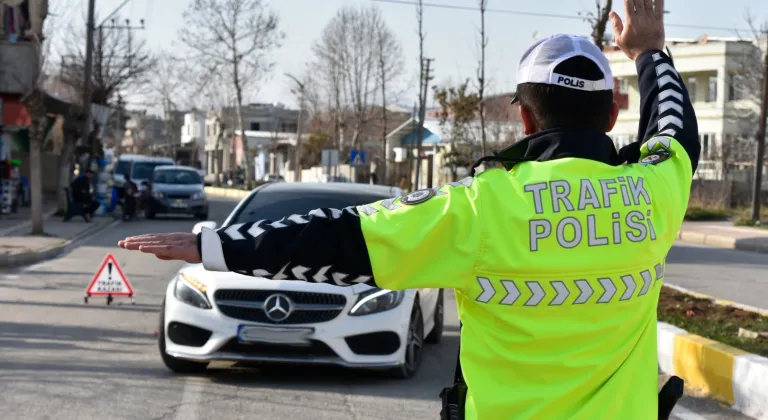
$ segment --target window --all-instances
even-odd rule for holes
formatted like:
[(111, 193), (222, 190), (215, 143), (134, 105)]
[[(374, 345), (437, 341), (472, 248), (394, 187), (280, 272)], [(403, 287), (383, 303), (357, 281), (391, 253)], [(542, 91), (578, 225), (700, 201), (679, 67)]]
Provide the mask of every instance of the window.
[(732, 75), (730, 79), (729, 88), (729, 101), (741, 100), (745, 98), (744, 90), (745, 86), (745, 81), (743, 76), (739, 75)]
[(293, 190), (263, 190), (256, 193), (244, 206), (234, 219), (233, 224), (251, 222), (267, 219), (275, 221), (292, 214), (304, 215), (317, 208), (329, 208), (342, 209), (349, 206), (358, 206), (390, 198), (387, 194), (374, 193), (355, 193), (328, 191), (328, 192), (309, 191), (299, 188)]
[(161, 171), (155, 171), (153, 175), (153, 182), (163, 184), (190, 185), (195, 185), (203, 183), (198, 172), (187, 170), (163, 170)]
[(250, 130), (253, 131), (260, 131), (260, 123), (256, 122), (251, 122), (250, 125)]
[(210, 136), (210, 125), (206, 124), (205, 128), (206, 136)]
[(697, 81), (696, 77), (689, 77), (687, 83), (687, 88), (689, 92), (690, 101), (693, 103), (697, 102), (696, 101), (697, 85)]
[(627, 94), (629, 90), (629, 86), (628, 79), (620, 79), (619, 82), (619, 93), (623, 94)]
[(718, 85), (717, 80), (717, 76), (710, 76), (708, 80), (707, 102), (713, 102), (717, 101), (717, 91)]
[(716, 151), (715, 134), (699, 134), (700, 142), (702, 146), (701, 155), (702, 159), (709, 160), (713, 159), (716, 155)]

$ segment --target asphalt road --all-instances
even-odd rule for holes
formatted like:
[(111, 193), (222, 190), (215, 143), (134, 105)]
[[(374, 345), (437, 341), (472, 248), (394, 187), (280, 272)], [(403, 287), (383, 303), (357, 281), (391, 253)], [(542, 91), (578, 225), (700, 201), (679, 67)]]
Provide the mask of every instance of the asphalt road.
[(764, 254), (714, 248), (678, 243), (668, 255), (665, 282), (680, 286), (693, 291), (755, 307), (768, 310), (768, 254)]
[[(446, 308), (446, 333), (442, 344), (428, 348), (418, 377), (408, 381), (391, 380), (381, 375), (333, 368), (311, 368), (227, 369), (227, 365), (217, 366), (205, 377), (176, 377), (165, 369), (157, 353), (156, 336), (159, 306), (167, 283), (181, 264), (161, 261), (138, 253), (130, 253), (116, 248), (115, 243), (127, 235), (163, 231), (189, 231), (195, 222), (190, 219), (164, 219), (122, 223), (85, 241), (64, 257), (0, 275), (0, 418), (9, 420), (128, 419), (137, 420), (272, 419), (281, 417), (296, 419), (435, 419), (439, 410), (438, 391), (451, 381), (458, 335), (455, 306), (450, 295)], [(137, 304), (133, 307), (128, 299), (117, 298), (113, 305), (106, 307), (104, 298), (92, 298), (89, 304), (83, 304), (83, 291), (107, 252), (114, 253), (137, 293)], [(710, 254), (699, 255), (700, 249), (678, 248), (669, 262), (669, 272), (684, 268), (682, 261), (699, 271), (689, 278), (716, 284), (751, 273), (750, 265), (733, 265), (724, 281), (706, 262), (694, 263), (697, 258), (714, 259)], [(675, 418), (689, 420), (742, 419), (746, 418), (707, 400), (685, 397)], [(232, 200), (212, 203), (211, 217), (220, 223), (235, 204)], [(671, 273), (668, 280), (686, 286)]]

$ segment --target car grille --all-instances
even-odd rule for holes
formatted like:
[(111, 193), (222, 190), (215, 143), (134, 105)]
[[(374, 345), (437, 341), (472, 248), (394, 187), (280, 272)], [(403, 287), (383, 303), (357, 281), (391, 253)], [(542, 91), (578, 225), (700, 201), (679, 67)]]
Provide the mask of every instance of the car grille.
[(178, 193), (174, 194), (167, 194), (167, 197), (170, 199), (187, 199), (191, 197), (191, 194), (181, 194)]
[(239, 343), (235, 337), (227, 342), (219, 350), (219, 352), (240, 354), (252, 356), (266, 356), (297, 357), (301, 358), (324, 357), (339, 357), (329, 346), (322, 342), (315, 340), (311, 340), (308, 346), (293, 346), (277, 344), (260, 343), (256, 344)]
[[(347, 303), (344, 295), (325, 293), (289, 291), (220, 289), (214, 293), (214, 301), (221, 312), (228, 317), (259, 323), (272, 324), (313, 324), (327, 322), (337, 317), (342, 311)], [(268, 298), (276, 294), (285, 295), (290, 301), (293, 309), (285, 320), (275, 320), (269, 317), (265, 309), (264, 305)]]

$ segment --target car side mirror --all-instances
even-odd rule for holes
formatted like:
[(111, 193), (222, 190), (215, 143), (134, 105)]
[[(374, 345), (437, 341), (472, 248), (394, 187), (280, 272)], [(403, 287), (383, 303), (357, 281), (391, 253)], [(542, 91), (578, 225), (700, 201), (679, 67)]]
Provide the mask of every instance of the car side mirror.
[(200, 233), (203, 229), (204, 228), (210, 229), (214, 229), (217, 227), (217, 223), (213, 221), (202, 221), (204, 222), (199, 222), (195, 224), (193, 228), (192, 233), (196, 234)]

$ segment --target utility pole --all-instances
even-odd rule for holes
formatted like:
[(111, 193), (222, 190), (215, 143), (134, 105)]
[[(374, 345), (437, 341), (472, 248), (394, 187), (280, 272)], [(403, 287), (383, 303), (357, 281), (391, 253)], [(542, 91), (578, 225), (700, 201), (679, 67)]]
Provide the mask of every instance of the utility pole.
[[(305, 96), (305, 84), (291, 74), (285, 73), (285, 75), (294, 81), (297, 85), (299, 97), (299, 108), (297, 124), (297, 134), (296, 149), (294, 153), (294, 166), (295, 170), (294, 175), (294, 182), (300, 182), (301, 180), (300, 153), (301, 155), (301, 141), (303, 120), (303, 111)], [(292, 88), (292, 91), (295, 95), (296, 90)]]
[(89, 138), (89, 131), (91, 115), (90, 109), (91, 99), (91, 76), (93, 56), (93, 36), (95, 25), (95, 0), (89, 0), (88, 9), (86, 39), (86, 59), (84, 71), (83, 98), (84, 126), (82, 132), (82, 138), (83, 144), (86, 144)]
[(428, 91), (429, 83), (433, 78), (431, 74), (432, 69), (431, 64), (434, 59), (430, 58), (425, 58), (423, 67), (425, 72), (421, 75), (419, 105), (419, 124), (416, 164), (416, 176), (414, 188), (418, 189), (420, 184), (421, 166), (421, 151), (424, 133), (423, 131), (426, 108), (427, 93)]
[(755, 159), (755, 170), (753, 183), (752, 206), (752, 221), (758, 225), (760, 222), (760, 211), (762, 195), (761, 196), (762, 184), (762, 175), (764, 162), (766, 131), (766, 121), (768, 118), (768, 31), (764, 32), (767, 44), (764, 53), (764, 65), (762, 85), (762, 100), (759, 124), (757, 136), (757, 151)]

